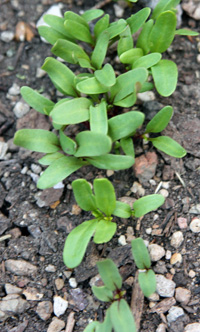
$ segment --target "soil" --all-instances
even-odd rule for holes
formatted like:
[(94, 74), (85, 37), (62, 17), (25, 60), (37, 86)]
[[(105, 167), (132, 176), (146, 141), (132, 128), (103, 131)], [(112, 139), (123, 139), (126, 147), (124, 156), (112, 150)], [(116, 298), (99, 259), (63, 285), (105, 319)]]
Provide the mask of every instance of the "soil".
[[(179, 80), (177, 88), (173, 95), (167, 98), (162, 98), (156, 94), (156, 100), (136, 105), (147, 114), (147, 118), (151, 118), (160, 105), (173, 105), (175, 115), (165, 133), (174, 138), (188, 150), (187, 156), (180, 160), (171, 158), (148, 147), (143, 148), (156, 152), (158, 159), (156, 172), (150, 181), (141, 182), (146, 194), (153, 194), (162, 180), (167, 200), (159, 210), (144, 217), (139, 225), (138, 220), (118, 220), (118, 229), (113, 239), (106, 246), (90, 244), (84, 262), (72, 272), (63, 264), (62, 255), (63, 246), (67, 235), (74, 227), (90, 217), (88, 213), (81, 211), (77, 206), (73, 196), (70, 184), (74, 179), (83, 177), (92, 182), (94, 178), (108, 175), (116, 190), (118, 198), (125, 196), (139, 198), (138, 194), (131, 191), (132, 184), (138, 180), (131, 169), (110, 174), (92, 167), (83, 168), (65, 180), (63, 188), (42, 191), (37, 189), (36, 182), (38, 175), (42, 170), (37, 162), (39, 155), (14, 146), (12, 139), (16, 130), (23, 127), (48, 129), (50, 125), (44, 117), (39, 116), (32, 110), (19, 119), (12, 110), (21, 98), (19, 94), (15, 95), (8, 94), (8, 90), (15, 83), (20, 87), (26, 85), (45, 93), (55, 100), (57, 96), (47, 75), (36, 78), (37, 69), (41, 67), (46, 57), (51, 55), (50, 46), (42, 42), (34, 26), (41, 15), (53, 4), (58, 2), (51, 0), (35, 1), (11, 0), (1, 0), (0, 31), (14, 31), (18, 22), (23, 21), (30, 25), (35, 37), (29, 41), (19, 41), (15, 39), (7, 43), (1, 40), (0, 72), (0, 142), (8, 142), (6, 155), (0, 159), (0, 236), (8, 235), (4, 240), (0, 238), (1, 263), (0, 268), (0, 296), (2, 300), (7, 295), (6, 283), (22, 288), (22, 299), (27, 300), (28, 306), (20, 313), (14, 313), (0, 323), (0, 332), (31, 332), (35, 331), (46, 332), (55, 315), (50, 309), (49, 318), (42, 320), (36, 312), (39, 303), (43, 301), (52, 301), (56, 295), (68, 300), (68, 310), (58, 318), (66, 323), (70, 312), (75, 312), (75, 321), (74, 332), (83, 331), (90, 319), (102, 320), (106, 306), (93, 298), (89, 281), (98, 274), (95, 264), (99, 258), (111, 257), (119, 267), (124, 280), (124, 287), (126, 291), (126, 298), (130, 304), (136, 268), (131, 258), (130, 243), (127, 238), (127, 229), (132, 230), (135, 236), (140, 236), (150, 243), (158, 244), (173, 254), (179, 252), (183, 260), (173, 265), (166, 257), (153, 264), (154, 271), (176, 282), (176, 288), (181, 287), (191, 290), (191, 298), (187, 305), (176, 302), (178, 306), (184, 309), (184, 314), (167, 326), (167, 331), (182, 332), (187, 324), (200, 321), (199, 297), (200, 293), (200, 274), (199, 233), (192, 232), (189, 226), (194, 217), (199, 217), (200, 189), (200, 138), (199, 129), (200, 117), (199, 113), (200, 99), (200, 68), (197, 59), (199, 38), (178, 36), (164, 56), (177, 62), (179, 73)], [(145, 299), (139, 331), (148, 332), (155, 331), (162, 322), (166, 322), (167, 311), (161, 314), (151, 312), (149, 299)], [(37, 268), (37, 273), (15, 273), (8, 269), (10, 259), (29, 262)], [(70, 10), (77, 11), (89, 9), (99, 1), (73, 1), (63, 1), (63, 11)], [(182, 27), (189, 27), (199, 32), (200, 22), (192, 19), (184, 12), (182, 18)], [(173, 233), (179, 230), (183, 233), (184, 241), (177, 249), (171, 245), (170, 240)], [(102, 7), (115, 20), (113, 1)], [(125, 8), (124, 18), (128, 16), (139, 8), (138, 4), (131, 8)], [(34, 290), (43, 297), (27, 299), (26, 293)], [(126, 237), (127, 244), (123, 246), (117, 241), (122, 234)], [(186, 227), (180, 229), (180, 217), (185, 218)], [(73, 287), (71, 278), (75, 278), (78, 285)], [(138, 146), (138, 155), (145, 152)]]

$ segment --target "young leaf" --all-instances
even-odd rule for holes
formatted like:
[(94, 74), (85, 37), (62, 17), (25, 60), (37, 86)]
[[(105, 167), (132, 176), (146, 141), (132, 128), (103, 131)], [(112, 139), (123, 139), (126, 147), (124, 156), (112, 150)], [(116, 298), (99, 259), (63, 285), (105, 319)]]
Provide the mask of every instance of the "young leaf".
[(141, 48), (143, 50), (144, 54), (148, 54), (148, 53), (150, 49), (149, 42), (148, 43), (150, 33), (152, 29), (154, 23), (152, 19), (149, 19), (144, 25), (141, 32), (140, 32), (139, 36), (137, 40), (136, 46), (137, 48)]
[(92, 286), (92, 290), (97, 299), (104, 302), (108, 302), (112, 301), (113, 297), (113, 292), (105, 286), (98, 287), (96, 286)]
[(98, 328), (102, 326), (101, 325), (99, 322), (95, 321), (92, 322), (85, 328), (83, 332), (98, 332)]
[(178, 72), (176, 64), (172, 61), (163, 59), (165, 60), (161, 60), (155, 65), (151, 68), (152, 72), (152, 75), (154, 80), (155, 86), (157, 90), (161, 95), (165, 97), (169, 96), (175, 91), (177, 83), (178, 76)]
[(150, 33), (149, 38), (150, 51), (153, 52), (157, 52), (162, 53), (167, 50), (167, 49), (171, 44), (173, 40), (175, 35), (176, 25), (177, 21), (175, 13), (171, 11), (166, 11), (159, 15)]
[[(23, 98), (29, 105), (37, 111), (43, 114), (49, 114), (50, 112), (53, 108), (55, 104), (50, 100), (46, 98), (37, 92), (30, 88), (26, 86), (23, 86), (20, 91)], [(46, 113), (46, 110), (48, 110), (48, 113)]]
[(146, 128), (145, 133), (151, 133), (149, 132), (156, 133), (160, 132), (165, 129), (169, 122), (173, 114), (173, 108), (170, 106), (166, 106), (160, 110), (152, 119), (148, 124)]
[(95, 179), (93, 184), (97, 207), (107, 216), (111, 216), (115, 208), (116, 204), (116, 198), (114, 188), (111, 182), (108, 180), (104, 178), (100, 178), (102, 179)]
[(110, 259), (106, 259), (97, 263), (98, 270), (102, 280), (107, 288), (111, 290), (111, 291), (115, 291), (117, 289), (121, 289), (122, 285), (122, 278), (116, 266), (112, 260)]
[(134, 61), (143, 56), (143, 50), (139, 48), (133, 48), (121, 54), (120, 59), (121, 62), (127, 64), (133, 64), (134, 62)]
[(135, 152), (134, 150), (133, 139), (130, 137), (126, 138), (124, 138), (120, 140), (120, 144), (122, 149), (126, 155), (133, 156), (131, 157), (135, 158)]
[(138, 129), (142, 124), (144, 120), (144, 115), (142, 112), (134, 111), (129, 111), (129, 112), (118, 115), (112, 118), (108, 121), (109, 131), (109, 136), (113, 139), (111, 140), (115, 141), (119, 139), (130, 135), (134, 133), (136, 129)]
[(75, 91), (74, 82), (74, 73), (65, 65), (57, 60), (53, 58), (46, 58), (44, 65), (43, 64), (42, 69), (46, 71), (48, 74), (51, 80), (55, 83), (59, 91), (60, 88), (62, 93), (63, 92), (67, 95), (76, 97), (77, 96), (77, 92)]
[(54, 55), (58, 56), (68, 62), (72, 64), (77, 64), (79, 58), (88, 60), (89, 62), (90, 60), (88, 56), (80, 46), (75, 44), (74, 43), (67, 40), (59, 39), (55, 44), (51, 50), (51, 51)]
[(133, 62), (132, 68), (137, 68), (142, 67), (147, 69), (153, 66), (159, 62), (161, 58), (161, 54), (159, 53), (152, 53), (141, 57), (137, 59)]
[(69, 33), (67, 31), (64, 26), (64, 18), (53, 15), (48, 14), (43, 16), (44, 20), (44, 21), (55, 30), (60, 33), (64, 35), (65, 37), (65, 39), (71, 39), (71, 37)]
[(115, 73), (113, 67), (109, 64), (105, 64), (105, 66), (100, 70), (96, 70), (94, 74), (97, 80), (102, 84), (108, 87), (109, 87), (113, 86), (116, 82), (116, 78)]
[(74, 124), (86, 121), (89, 119), (89, 107), (90, 107), (92, 103), (89, 99), (83, 97), (72, 99), (71, 100), (67, 99), (66, 99), (60, 104), (56, 104), (52, 111), (50, 115), (55, 123), (63, 125), (70, 124)]
[(186, 36), (184, 35), (189, 36), (198, 36), (199, 34), (198, 32), (187, 29), (179, 29), (175, 31), (175, 34), (178, 35), (182, 35)]
[(152, 90), (154, 88), (154, 84), (150, 82), (144, 82), (142, 85), (141, 89), (139, 90), (139, 94), (140, 93)]
[(118, 303), (118, 301), (113, 302), (110, 308), (110, 315), (112, 324), (115, 331), (116, 332), (137, 332), (137, 331), (134, 319), (131, 311), (127, 303), (124, 299), (121, 299)]
[(69, 34), (74, 38), (78, 39), (79, 40), (93, 45), (94, 43), (93, 39), (90, 33), (89, 28), (88, 28), (84, 25), (72, 20), (68, 19), (64, 21), (64, 27), (65, 27), (68, 33)]
[(109, 38), (110, 40), (122, 33), (125, 29), (127, 25), (126, 21), (123, 19), (119, 19), (119, 20), (110, 24), (110, 26), (104, 31), (107, 31), (109, 35)]
[(64, 19), (67, 20), (71, 20), (85, 26), (88, 30), (89, 28), (89, 26), (87, 22), (83, 16), (81, 14), (81, 16), (77, 14), (74, 12), (70, 11), (66, 11), (64, 14)]
[(87, 21), (85, 22), (89, 22), (93, 20), (98, 18), (104, 14), (104, 11), (100, 9), (92, 9), (85, 11), (81, 16)]
[(104, 16), (99, 20), (97, 22), (94, 27), (94, 34), (96, 38), (97, 39), (102, 32), (103, 31), (107, 29), (109, 25), (109, 15), (107, 14)]
[(77, 90), (85, 94), (98, 94), (107, 92), (110, 89), (107, 86), (100, 84), (98, 80), (94, 77), (93, 78), (89, 78), (83, 81), (79, 82), (76, 86)]
[(51, 153), (59, 151), (60, 149), (58, 137), (53, 133), (49, 131), (40, 129), (21, 129), (16, 132), (14, 138), (14, 144), (23, 147), (32, 151), (40, 152), (45, 153)]
[(131, 15), (132, 16), (127, 19), (127, 23), (129, 24), (131, 30), (131, 34), (133, 34), (139, 30), (145, 22), (149, 16), (151, 11), (151, 9), (147, 7), (145, 8), (144, 8), (135, 14)]
[(134, 216), (138, 218), (150, 212), (151, 211), (155, 210), (163, 204), (165, 199), (164, 198), (162, 195), (156, 194), (151, 194), (153, 195), (148, 195), (141, 198), (134, 202), (133, 206), (134, 212)]
[(112, 214), (120, 218), (129, 218), (131, 215), (131, 209), (129, 205), (125, 203), (120, 201), (116, 201), (116, 205), (115, 209)]
[(42, 165), (47, 165), (47, 166), (49, 165), (56, 160), (62, 158), (63, 156), (63, 154), (59, 152), (54, 152), (56, 153), (50, 153), (45, 155), (45, 156), (38, 160), (38, 162)]
[(65, 242), (63, 253), (63, 260), (65, 265), (69, 268), (74, 268), (80, 264), (82, 260), (89, 242), (96, 228), (97, 222), (95, 219), (93, 220), (86, 221), (81, 224), (72, 230), (68, 236)]
[(107, 31), (103, 31), (99, 36), (96, 43), (95, 47), (92, 53), (91, 60), (92, 64), (95, 68), (99, 69), (101, 68), (105, 58), (108, 46), (109, 40), (109, 35)]
[(145, 244), (142, 238), (138, 238), (131, 241), (132, 250), (132, 254), (136, 265), (138, 269), (144, 270), (145, 269), (149, 269), (151, 265), (150, 256)]
[(111, 221), (104, 220), (100, 220), (97, 225), (93, 241), (98, 244), (103, 243), (105, 243), (111, 240), (114, 235), (116, 231), (117, 227), (116, 223), (115, 223)]
[(38, 29), (38, 31), (41, 37), (42, 37), (48, 42), (52, 45), (54, 45), (58, 40), (59, 39), (66, 39), (66, 36), (60, 33), (52, 28), (48, 26), (39, 26)]
[(102, 103), (96, 105), (95, 107), (91, 106), (90, 107), (90, 127), (91, 131), (98, 133), (103, 133), (101, 134), (107, 135), (108, 130), (108, 126), (107, 111), (106, 105), (105, 101), (100, 102)]
[(52, 187), (56, 184), (63, 180), (68, 176), (83, 166), (85, 163), (78, 159), (74, 157), (73, 157), (64, 156), (58, 159), (57, 159), (53, 162), (51, 164), (43, 173), (39, 179), (37, 183), (37, 187), (40, 189), (44, 189)]
[(82, 209), (86, 211), (93, 211), (97, 209), (95, 197), (92, 191), (90, 184), (84, 179), (78, 179), (72, 182), (72, 187), (75, 198), (77, 203), (81, 208)]
[(110, 152), (112, 144), (110, 137), (104, 134), (100, 133), (96, 133), (92, 131), (84, 131), (77, 134), (76, 139), (78, 146), (77, 150), (75, 154), (76, 157), (81, 157), (100, 156)]
[(111, 154), (107, 154), (107, 155), (96, 157), (90, 158), (86, 158), (87, 161), (94, 166), (101, 169), (118, 170), (127, 169), (131, 167), (134, 163), (135, 159), (134, 158), (130, 156), (118, 155)]
[(171, 138), (167, 136), (158, 136), (160, 137), (153, 138), (151, 139), (152, 143), (157, 149), (162, 151), (171, 156), (177, 158), (181, 158), (185, 156), (187, 152), (186, 151), (183, 147), (174, 140)]
[[(130, 107), (134, 105), (137, 99), (136, 91), (134, 91), (134, 92), (130, 94), (122, 99), (118, 101), (114, 101), (113, 103), (114, 105), (126, 108)], [(126, 93), (124, 89), (123, 94)]]
[(144, 295), (144, 296), (148, 297), (155, 292), (156, 288), (156, 282), (155, 273), (151, 269), (145, 272), (139, 272), (138, 279), (140, 287)]
[(169, 10), (173, 10), (180, 2), (180, 0), (160, 0), (154, 9), (152, 14), (152, 18), (155, 19), (163, 12)]
[(106, 316), (103, 323), (102, 323), (100, 327), (99, 325), (97, 332), (110, 332), (114, 331), (112, 329), (112, 324), (110, 316), (110, 308), (108, 308), (106, 312)]
[(118, 56), (119, 56), (123, 53), (133, 48), (134, 47), (133, 42), (133, 40), (130, 28), (128, 25), (125, 30), (120, 34), (120, 38), (118, 42), (117, 49)]
[(62, 130), (60, 130), (59, 133), (60, 139), (60, 143), (63, 151), (68, 154), (73, 155), (75, 154), (77, 145), (76, 145), (75, 141), (70, 138), (64, 134)]

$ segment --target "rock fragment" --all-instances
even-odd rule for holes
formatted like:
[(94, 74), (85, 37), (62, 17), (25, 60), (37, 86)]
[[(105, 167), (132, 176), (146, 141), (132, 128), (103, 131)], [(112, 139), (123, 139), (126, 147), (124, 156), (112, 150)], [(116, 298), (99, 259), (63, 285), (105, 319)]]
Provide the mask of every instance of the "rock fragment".
[(183, 234), (181, 231), (177, 231), (175, 232), (174, 232), (171, 238), (171, 239), (170, 243), (172, 247), (176, 248), (180, 247), (180, 246), (182, 243), (184, 239)]
[(174, 253), (171, 258), (170, 260), (170, 264), (175, 265), (177, 263), (182, 263), (182, 255), (179, 253)]
[(162, 275), (156, 275), (157, 288), (156, 289), (158, 294), (163, 297), (173, 297), (175, 290), (176, 285), (174, 281), (171, 280), (166, 278)]
[(13, 111), (15, 115), (17, 118), (21, 118), (26, 114), (29, 112), (30, 108), (28, 104), (21, 100), (22, 101), (18, 101), (14, 107)]
[(135, 163), (133, 167), (136, 176), (142, 184), (143, 183), (144, 183), (151, 179), (155, 174), (158, 161), (157, 156), (155, 152), (147, 152), (146, 155), (143, 155), (135, 159)]
[(165, 251), (163, 247), (159, 245), (155, 244), (150, 244), (148, 247), (151, 259), (153, 262), (158, 261), (164, 256), (165, 256)]
[(184, 312), (182, 308), (175, 306), (172, 307), (172, 309), (171, 307), (167, 316), (167, 320), (169, 324), (170, 324), (178, 319), (180, 316), (184, 316)]
[(20, 288), (14, 285), (7, 283), (5, 285), (5, 290), (7, 295), (10, 294), (21, 294), (23, 290)]
[(189, 324), (185, 327), (184, 332), (199, 332), (200, 330), (200, 323), (192, 323), (190, 324)]
[(53, 308), (54, 314), (58, 317), (64, 314), (66, 310), (68, 307), (68, 301), (67, 301), (61, 297), (59, 296), (54, 296), (54, 301)]
[(175, 296), (176, 300), (181, 303), (185, 305), (187, 305), (189, 303), (191, 296), (191, 291), (187, 289), (182, 287), (178, 287), (177, 289), (176, 287)]
[(20, 314), (26, 311), (29, 307), (29, 305), (27, 301), (23, 299), (17, 294), (10, 294), (5, 297), (3, 297), (1, 302), (0, 303), (0, 310), (6, 314), (6, 315), (11, 316), (14, 314)]
[(33, 287), (27, 287), (23, 292), (23, 294), (26, 298), (26, 300), (31, 301), (37, 301), (41, 300), (44, 295), (45, 294), (39, 293), (37, 289)]
[(36, 274), (37, 272), (37, 267), (34, 265), (24, 260), (18, 259), (20, 260), (16, 260), (10, 259), (6, 261), (5, 260), (5, 265), (6, 269), (16, 275), (23, 276), (31, 276)]
[(59, 332), (65, 327), (65, 323), (64, 321), (57, 318), (53, 318), (53, 319), (49, 326), (47, 330), (47, 332)]
[(194, 218), (191, 222), (189, 226), (191, 231), (194, 233), (199, 233), (200, 231), (200, 219), (198, 218)]
[(41, 319), (45, 321), (49, 319), (50, 318), (53, 311), (53, 306), (51, 302), (49, 301), (43, 301), (39, 303), (37, 307), (36, 312)]

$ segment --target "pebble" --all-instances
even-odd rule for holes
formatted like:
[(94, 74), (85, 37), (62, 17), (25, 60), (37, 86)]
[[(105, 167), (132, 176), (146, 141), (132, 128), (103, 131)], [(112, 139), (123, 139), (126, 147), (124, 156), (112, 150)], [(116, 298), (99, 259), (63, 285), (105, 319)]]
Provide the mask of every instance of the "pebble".
[(189, 303), (191, 296), (191, 291), (187, 289), (182, 287), (178, 287), (177, 289), (176, 287), (175, 295), (176, 301), (177, 301), (185, 305), (187, 305)]
[(27, 301), (23, 299), (17, 294), (10, 294), (5, 297), (3, 297), (1, 302), (0, 303), (0, 310), (7, 314), (7, 315), (11, 316), (14, 314), (20, 314), (26, 311), (29, 307), (29, 305)]
[(10, 294), (20, 294), (22, 293), (22, 289), (16, 286), (9, 283), (6, 283), (5, 286), (5, 290), (7, 295)]
[(62, 278), (57, 278), (55, 281), (55, 285), (57, 290), (61, 290), (64, 286), (64, 282)]
[(43, 301), (39, 303), (37, 307), (36, 312), (41, 319), (45, 321), (49, 319), (50, 318), (53, 311), (53, 306), (51, 302), (49, 301)]
[(162, 195), (163, 197), (167, 198), (169, 196), (169, 192), (165, 189), (163, 189), (165, 188), (161, 189), (158, 193)]
[(157, 292), (160, 296), (165, 297), (173, 297), (175, 290), (176, 285), (174, 281), (171, 280), (166, 278), (162, 275), (156, 275), (157, 288)]
[(107, 170), (106, 173), (107, 177), (110, 177), (114, 175), (114, 171), (112, 170)]
[(148, 227), (150, 228), (145, 229), (146, 234), (150, 235), (152, 232), (152, 228)]
[(189, 226), (191, 231), (195, 233), (199, 233), (200, 231), (200, 219), (196, 218), (194, 218), (191, 222)]
[(102, 285), (101, 277), (100, 274), (97, 274), (97, 275), (91, 278), (89, 282), (89, 284), (91, 287), (94, 286), (98, 286)]
[(66, 310), (68, 307), (68, 301), (59, 296), (54, 296), (53, 300), (54, 300), (53, 308), (54, 314), (58, 317), (64, 314)]
[(150, 244), (148, 248), (149, 250), (151, 261), (155, 262), (160, 260), (164, 255), (165, 257), (165, 251), (163, 247), (159, 245), (155, 244)]
[(78, 205), (74, 204), (73, 206), (72, 204), (72, 209), (71, 214), (74, 215), (79, 215), (80, 214), (82, 210), (81, 209)]
[(8, 93), (11, 95), (15, 96), (20, 94), (20, 86), (15, 83), (13, 83), (13, 85), (9, 88)]
[(177, 222), (180, 229), (186, 229), (188, 227), (187, 220), (186, 218), (180, 217), (178, 219), (177, 217)]
[(46, 273), (47, 272), (52, 273), (56, 272), (56, 267), (54, 265), (50, 264), (45, 268)]
[(115, 16), (119, 18), (123, 17), (124, 13), (124, 8), (123, 8), (117, 4), (114, 4), (113, 8), (114, 7)]
[(32, 287), (26, 287), (28, 288), (24, 290), (23, 293), (23, 294), (26, 298), (26, 300), (31, 301), (40, 301), (44, 295), (45, 294), (39, 293), (37, 289)]
[(69, 281), (69, 283), (72, 288), (76, 288), (78, 284), (77, 283), (76, 279), (74, 278), (70, 278)]
[(197, 62), (200, 63), (200, 54), (198, 54), (197, 57)]
[(180, 247), (180, 246), (182, 243), (184, 239), (183, 234), (181, 231), (177, 231), (175, 232), (174, 232), (171, 238), (171, 239), (170, 243), (172, 247), (176, 248)]
[(41, 166), (38, 165), (33, 163), (34, 164), (30, 164), (32, 165), (30, 166), (32, 171), (36, 174), (40, 174), (42, 170)]
[(127, 244), (126, 239), (124, 235), (121, 235), (118, 239), (118, 243), (123, 246)]
[(3, 31), (1, 34), (1, 39), (2, 41), (7, 43), (11, 42), (14, 38), (14, 33), (11, 31)]
[(194, 278), (196, 275), (195, 271), (191, 270), (190, 270), (188, 274), (188, 275), (190, 278)]
[(65, 271), (63, 272), (66, 278), (69, 279), (71, 277), (72, 271)]
[(166, 328), (167, 328), (166, 324), (162, 323), (160, 325), (159, 323), (158, 329), (157, 327), (156, 332), (166, 332)]
[(37, 272), (37, 267), (34, 265), (24, 260), (16, 260), (10, 259), (5, 261), (5, 265), (6, 269), (16, 275), (23, 276), (31, 276), (36, 274)]
[(170, 264), (175, 265), (177, 263), (182, 263), (182, 255), (179, 253), (174, 253), (171, 258), (170, 260)]
[(64, 321), (59, 319), (55, 317), (54, 317), (47, 330), (47, 332), (59, 332), (65, 327), (65, 323)]
[(0, 160), (4, 160), (6, 158), (6, 154), (8, 149), (8, 144), (4, 142), (0, 141)]
[(160, 299), (158, 294), (156, 293), (151, 294), (148, 298), (149, 300), (155, 302), (159, 301), (159, 299)]
[(172, 306), (169, 310), (169, 312), (167, 316), (167, 320), (169, 325), (173, 322), (177, 320), (180, 316), (184, 316), (184, 312), (182, 308), (176, 306)]
[(190, 215), (191, 214), (200, 214), (200, 204), (198, 204), (194, 206), (189, 210)]
[(138, 99), (143, 102), (146, 102), (155, 100), (155, 95), (153, 91), (145, 91), (147, 92), (139, 93), (137, 95)]
[(187, 325), (184, 330), (184, 332), (199, 332), (200, 330), (200, 323), (195, 322), (197, 323), (192, 323)]
[(144, 196), (145, 194), (145, 190), (139, 182), (136, 181), (132, 184), (134, 185), (130, 188), (131, 192), (136, 193), (140, 196)]
[(157, 156), (155, 152), (147, 152), (144, 156), (144, 154), (139, 157), (138, 156), (135, 160), (135, 163), (133, 167), (135, 174), (135, 175), (139, 180), (142, 183), (144, 183), (150, 180), (155, 175), (156, 169), (158, 162)]
[(23, 101), (18, 101), (15, 105), (14, 109), (13, 110), (14, 113), (17, 118), (21, 118), (26, 114), (29, 112), (30, 108), (28, 104)]
[(40, 78), (44, 77), (47, 73), (42, 69), (41, 68), (37, 68), (36, 73), (36, 78)]
[(168, 260), (171, 258), (172, 254), (170, 250), (167, 250), (166, 253), (165, 258)]

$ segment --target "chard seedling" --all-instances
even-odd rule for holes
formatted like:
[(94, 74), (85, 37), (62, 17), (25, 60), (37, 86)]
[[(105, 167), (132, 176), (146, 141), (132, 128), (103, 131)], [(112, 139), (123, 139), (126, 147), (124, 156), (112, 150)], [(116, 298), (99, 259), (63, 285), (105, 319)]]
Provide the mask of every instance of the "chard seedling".
[(84, 256), (87, 246), (93, 235), (93, 241), (98, 244), (109, 242), (116, 232), (117, 226), (116, 222), (114, 221), (114, 217), (125, 218), (135, 217), (138, 218), (156, 209), (164, 203), (164, 199), (162, 195), (154, 194), (143, 197), (135, 201), (132, 208), (127, 204), (116, 199), (114, 188), (110, 181), (104, 178), (99, 179), (95, 179), (93, 183), (94, 194), (89, 183), (84, 179), (78, 179), (72, 182), (72, 188), (76, 201), (80, 208), (86, 211), (90, 211), (94, 217), (92, 220), (85, 221), (71, 231), (66, 240), (63, 253), (63, 257), (65, 265), (70, 268), (74, 268), (80, 264)]

